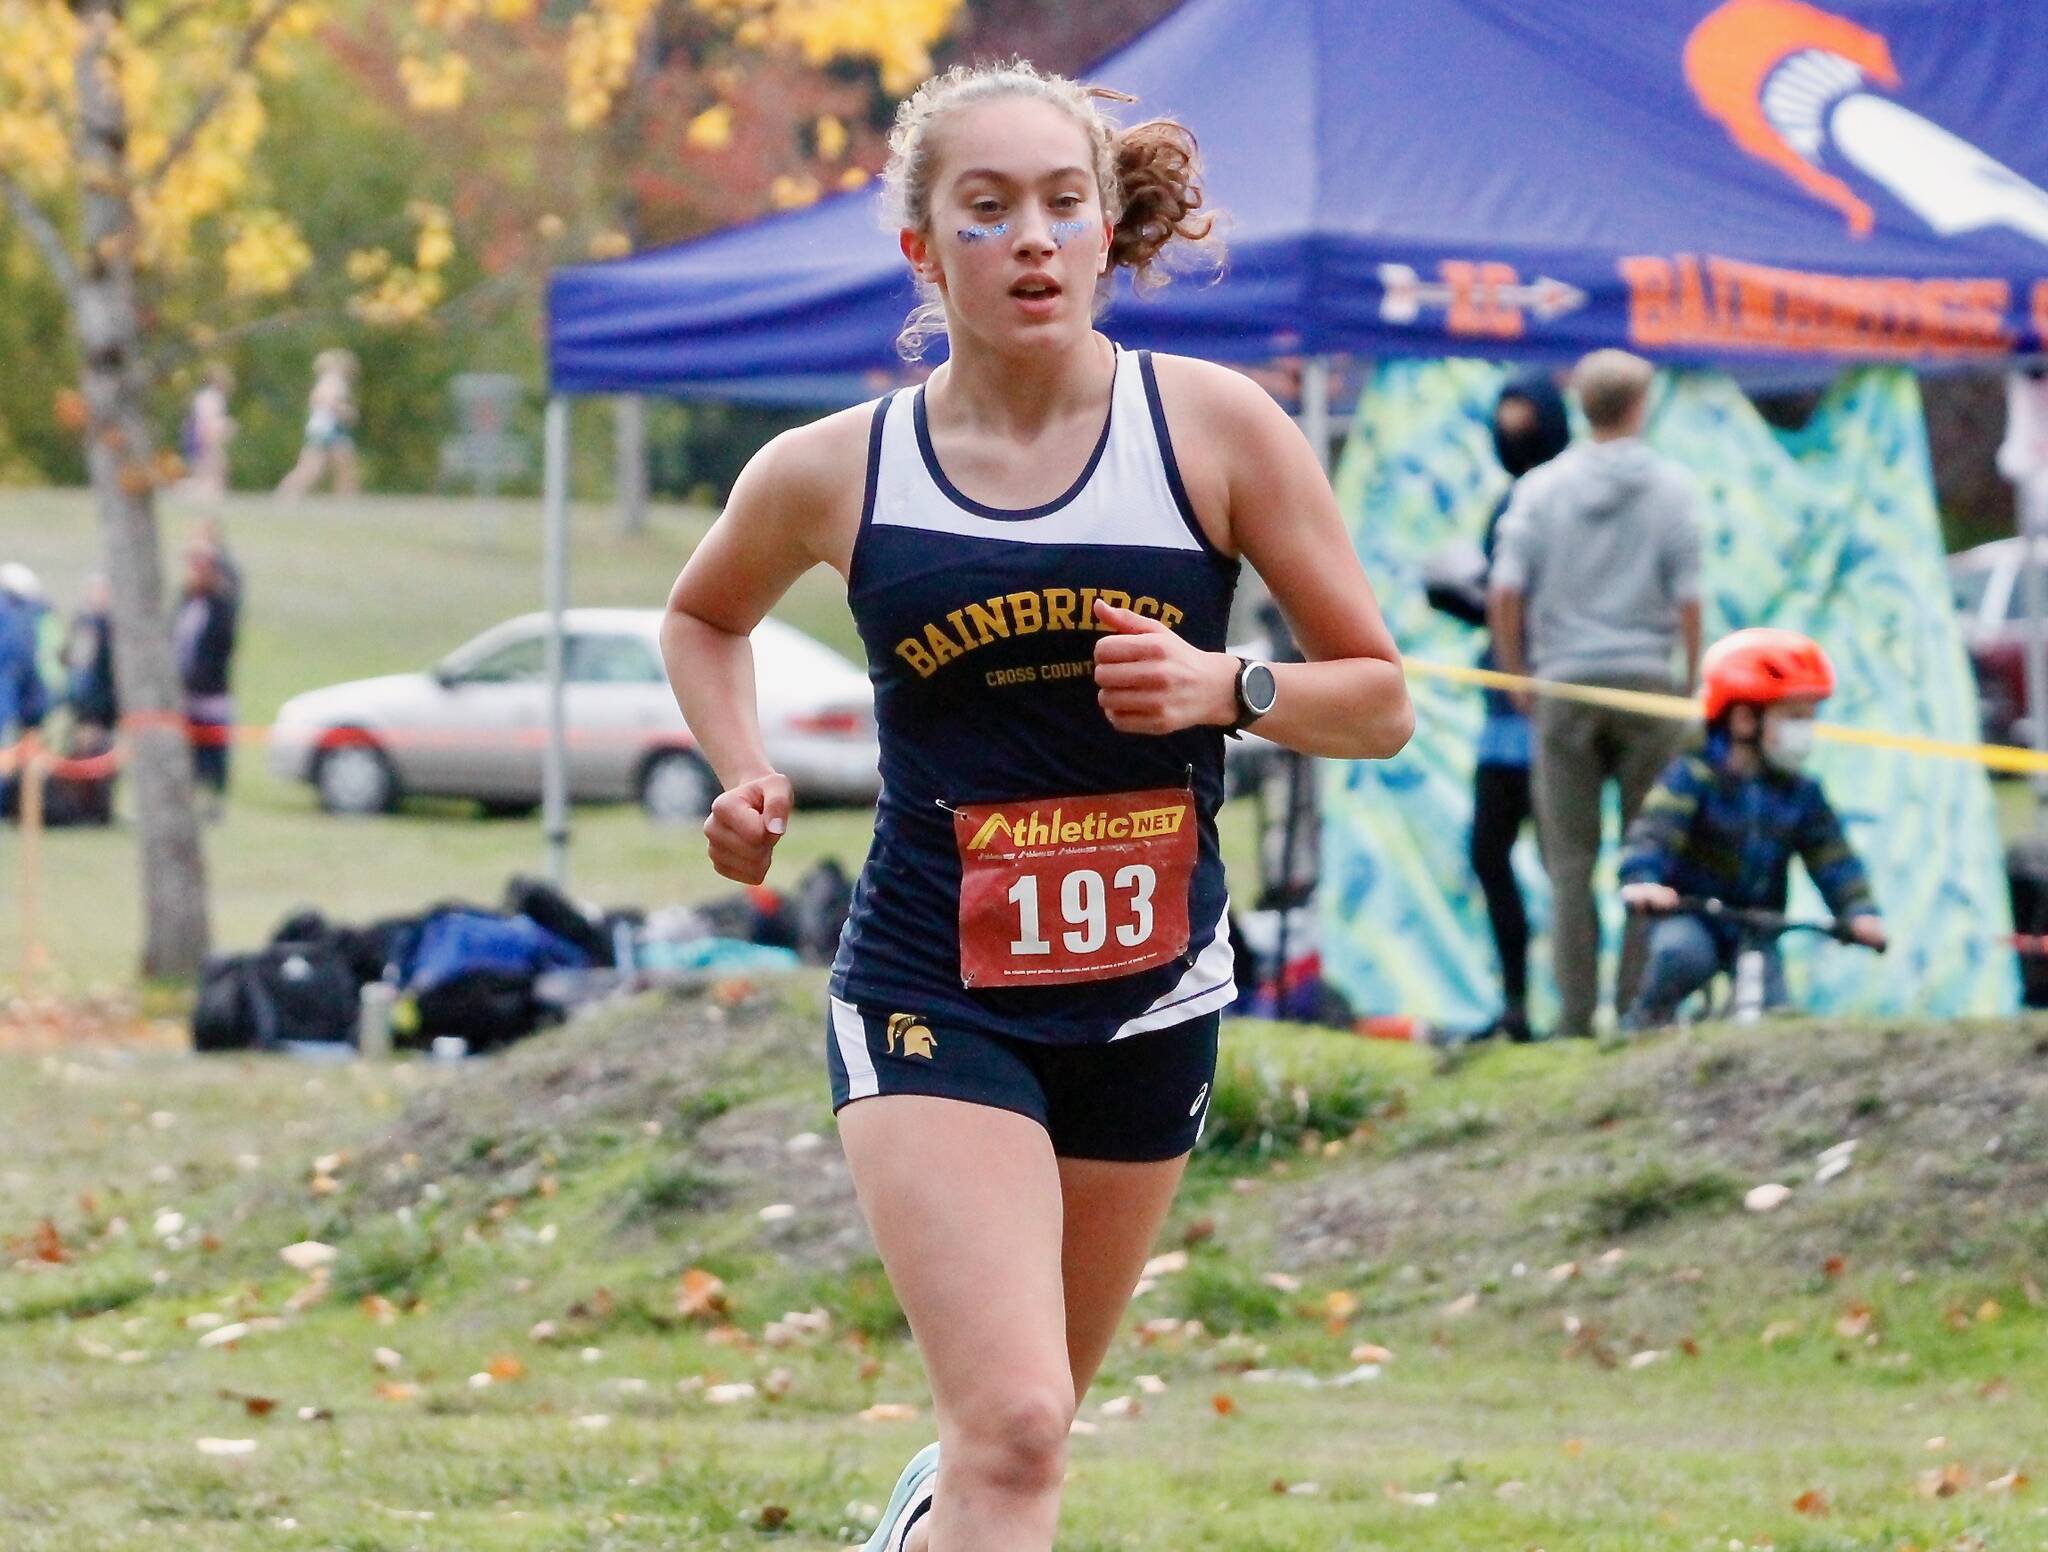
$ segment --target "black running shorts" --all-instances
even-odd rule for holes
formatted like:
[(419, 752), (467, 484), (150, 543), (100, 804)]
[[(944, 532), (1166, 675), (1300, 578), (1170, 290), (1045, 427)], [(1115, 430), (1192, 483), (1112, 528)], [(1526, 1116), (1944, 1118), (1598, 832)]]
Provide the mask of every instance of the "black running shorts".
[(1107, 1042), (1081, 1045), (1048, 1044), (928, 1025), (908, 1014), (861, 1010), (835, 997), (830, 1004), (826, 1042), (834, 1111), (858, 1099), (878, 1095), (914, 1094), (941, 1097), (1013, 1111), (1044, 1126), (1059, 1157), (1125, 1162), (1160, 1162), (1192, 1151), (1206, 1120), (1216, 1065), (1220, 1014), (1210, 1013), (1180, 1025)]

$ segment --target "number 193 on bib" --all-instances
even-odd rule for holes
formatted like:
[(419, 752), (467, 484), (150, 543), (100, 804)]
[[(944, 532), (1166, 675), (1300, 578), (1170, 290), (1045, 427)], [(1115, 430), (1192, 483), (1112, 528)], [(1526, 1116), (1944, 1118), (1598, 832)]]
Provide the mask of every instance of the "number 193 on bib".
[(966, 806), (954, 810), (956, 840), (962, 864), (959, 928), (962, 983), (971, 988), (1064, 984), (1114, 978), (1161, 966), (1185, 955), (1189, 940), (1189, 893), (1198, 847), (1193, 793), (1183, 788)]

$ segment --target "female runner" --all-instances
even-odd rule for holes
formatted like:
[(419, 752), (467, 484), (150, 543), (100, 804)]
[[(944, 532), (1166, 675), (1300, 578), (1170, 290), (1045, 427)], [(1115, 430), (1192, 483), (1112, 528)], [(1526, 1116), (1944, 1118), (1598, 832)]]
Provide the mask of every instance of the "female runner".
[[(1316, 458), (1283, 411), (1247, 377), (1200, 361), (1122, 350), (1092, 327), (1097, 300), (1116, 267), (1150, 281), (1163, 247), (1206, 237), (1192, 136), (1167, 119), (1119, 130), (1088, 89), (1021, 63), (951, 71), (924, 84), (899, 110), (887, 176), (902, 248), (925, 300), (905, 334), (944, 328), (951, 358), (926, 383), (779, 436), (754, 459), (673, 588), (661, 639), (680, 705), (724, 786), (704, 829), (722, 875), (759, 883), (791, 818), (791, 787), (762, 750), (748, 634), (803, 571), (822, 562), (843, 574), (876, 689), (883, 783), (875, 834), (832, 974), (827, 1050), (839, 1127), (859, 1201), (929, 1372), (940, 1438), (907, 1466), (869, 1546), (872, 1552), (1045, 1552), (1053, 1545), (1070, 1424), (1121, 1318), (1205, 1117), (1220, 1011), (1235, 996), (1216, 832), (1226, 730), (1239, 726), (1316, 756), (1384, 758), (1408, 740), (1413, 719), (1398, 658)], [(1241, 556), (1266, 580), (1310, 662), (1267, 666), (1222, 652)]]

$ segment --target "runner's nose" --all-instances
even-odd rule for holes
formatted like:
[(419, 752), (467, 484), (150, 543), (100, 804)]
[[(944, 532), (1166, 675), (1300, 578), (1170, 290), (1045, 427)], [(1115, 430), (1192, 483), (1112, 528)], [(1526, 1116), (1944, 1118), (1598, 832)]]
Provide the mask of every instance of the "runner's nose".
[(1013, 251), (1018, 257), (1033, 258), (1047, 258), (1057, 249), (1050, 230), (1050, 218), (1045, 212), (1034, 208), (1020, 212), (1015, 218), (1015, 243)]

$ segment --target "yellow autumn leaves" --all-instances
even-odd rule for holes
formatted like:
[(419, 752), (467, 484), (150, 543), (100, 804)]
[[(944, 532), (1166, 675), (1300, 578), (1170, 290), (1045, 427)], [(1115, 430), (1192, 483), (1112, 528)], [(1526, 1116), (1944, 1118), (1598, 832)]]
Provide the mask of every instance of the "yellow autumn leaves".
[(691, 0), (698, 10), (722, 23), (742, 47), (796, 49), (807, 63), (816, 66), (842, 59), (871, 59), (877, 64), (884, 90), (897, 95), (906, 93), (931, 71), (930, 49), (948, 32), (962, 0)]
[(415, 201), (407, 209), (417, 228), (411, 265), (402, 264), (385, 248), (358, 250), (348, 255), (347, 272), (351, 283), (363, 289), (349, 305), (355, 316), (372, 325), (395, 326), (418, 322), (426, 317), (445, 295), (443, 270), (456, 253), (451, 221), (447, 210), (427, 202)]

